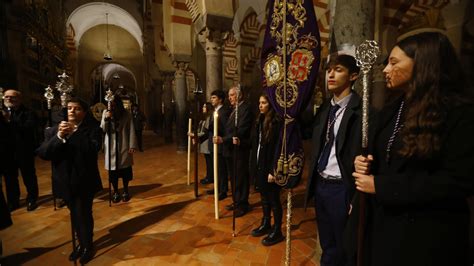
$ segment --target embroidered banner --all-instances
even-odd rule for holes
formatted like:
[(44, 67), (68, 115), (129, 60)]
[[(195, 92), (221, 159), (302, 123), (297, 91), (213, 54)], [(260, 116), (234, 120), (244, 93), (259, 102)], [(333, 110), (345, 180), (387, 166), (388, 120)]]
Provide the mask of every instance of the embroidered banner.
[[(320, 59), (320, 39), (318, 25), (312, 0), (269, 0), (269, 11), (261, 58), (263, 88), (268, 94), (272, 105), (278, 114), (285, 118), (285, 126), (280, 135), (280, 142), (278, 146), (279, 159), (275, 163), (274, 172), (276, 179), (276, 183), (287, 188), (293, 188), (299, 183), (303, 169), (304, 156), (302, 144), (302, 139), (298, 123), (296, 119), (308, 104), (316, 82)], [(284, 35), (282, 31), (286, 28), (286, 45), (283, 42)], [(283, 26), (286, 19), (286, 27)]]

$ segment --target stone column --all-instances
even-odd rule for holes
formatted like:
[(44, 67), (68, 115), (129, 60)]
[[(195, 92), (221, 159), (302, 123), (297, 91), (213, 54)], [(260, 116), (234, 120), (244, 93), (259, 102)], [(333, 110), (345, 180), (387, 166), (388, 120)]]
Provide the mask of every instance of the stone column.
[(187, 145), (187, 115), (187, 95), (186, 74), (186, 70), (188, 66), (189, 62), (173, 62), (176, 69), (175, 76), (175, 93), (176, 115), (176, 136), (177, 148), (178, 152), (182, 152), (186, 151)]
[(223, 89), (222, 76), (222, 35), (221, 31), (213, 30), (207, 28), (199, 34), (199, 40), (204, 47), (206, 55), (206, 99), (209, 100), (211, 92), (217, 89)]
[(169, 143), (173, 142), (173, 138), (172, 133), (174, 113), (175, 113), (172, 86), (171, 82), (174, 75), (168, 74), (163, 74), (164, 78), (163, 77), (162, 92), (162, 101), (158, 107), (162, 109), (163, 117), (163, 123), (160, 125), (162, 126), (165, 143)]
[(338, 47), (344, 43), (350, 43), (357, 46), (365, 40), (374, 38), (375, 10), (375, 0), (338, 0), (337, 3), (335, 12), (334, 27), (335, 40)]

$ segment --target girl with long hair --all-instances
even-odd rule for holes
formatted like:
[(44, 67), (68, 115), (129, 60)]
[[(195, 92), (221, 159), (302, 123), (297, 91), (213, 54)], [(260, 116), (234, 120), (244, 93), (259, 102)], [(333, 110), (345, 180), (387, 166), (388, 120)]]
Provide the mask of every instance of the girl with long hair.
[[(452, 46), (447, 37), (441, 33), (425, 32), (408, 37), (402, 40), (392, 49), (384, 72), (388, 90), (396, 92), (398, 96), (395, 100), (387, 104), (375, 120), (374, 130), (369, 135), (370, 156), (356, 156), (354, 173), (356, 189), (369, 194), (364, 254), (364, 265), (468, 265), (469, 211), (466, 198), (473, 194), (474, 182), (472, 175), (474, 171), (474, 109), (471, 92), (464, 81), (463, 71)], [(357, 217), (358, 210), (355, 208), (351, 218)]]
[[(252, 140), (252, 145), (250, 163), (250, 173), (255, 179), (256, 185), (259, 189), (261, 195), (261, 199), (263, 214), (261, 225), (251, 232), (252, 236), (259, 237), (268, 234), (262, 241), (263, 246), (271, 246), (285, 239), (281, 231), (282, 219), (282, 205), (280, 199), (280, 186), (274, 183), (275, 179), (273, 175), (273, 166), (277, 155), (275, 145), (279, 138), (279, 134), (282, 123), (270, 104), (268, 95), (264, 94), (259, 97), (259, 108), (260, 114), (257, 119)], [(274, 223), (271, 227), (271, 214), (273, 211)]]

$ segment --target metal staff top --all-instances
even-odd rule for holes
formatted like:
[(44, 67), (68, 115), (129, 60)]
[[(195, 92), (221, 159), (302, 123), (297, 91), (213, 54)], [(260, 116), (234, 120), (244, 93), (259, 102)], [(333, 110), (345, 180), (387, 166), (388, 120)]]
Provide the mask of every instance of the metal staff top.
[(70, 83), (70, 78), (64, 71), (63, 74), (57, 76), (59, 77), (60, 81), (56, 83), (56, 89), (61, 93), (60, 98), (62, 107), (65, 108), (67, 107), (67, 101), (69, 98), (69, 94), (73, 91), (73, 87)]
[(107, 102), (107, 110), (110, 111), (111, 109), (111, 103), (114, 99), (115, 95), (114, 97), (112, 90), (111, 92), (110, 87), (106, 92), (106, 94), (104, 98)]
[(53, 90), (49, 84), (47, 88), (45, 88), (44, 98), (45, 97), (47, 101), (47, 106), (48, 110), (51, 110), (52, 106), (51, 108), (51, 102), (54, 98)]
[[(235, 129), (237, 134), (238, 122), (238, 113), (239, 103), (240, 93), (241, 87), (240, 89), (240, 85), (239, 83), (236, 91), (236, 95), (237, 99), (236, 99), (235, 116)], [(236, 135), (235, 137), (237, 137)]]
[(357, 61), (357, 65), (360, 67), (363, 74), (363, 84), (362, 107), (362, 144), (363, 152), (366, 153), (368, 145), (368, 126), (369, 104), (369, 83), (368, 74), (372, 67), (376, 61), (380, 53), (379, 47), (376, 41), (372, 40), (366, 40), (356, 48), (356, 52), (355, 57)]

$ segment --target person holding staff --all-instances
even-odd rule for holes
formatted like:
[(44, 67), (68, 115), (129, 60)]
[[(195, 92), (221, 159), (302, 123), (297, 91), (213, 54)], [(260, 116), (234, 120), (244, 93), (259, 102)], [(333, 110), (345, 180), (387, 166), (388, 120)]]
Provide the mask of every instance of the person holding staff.
[[(133, 178), (133, 171), (132, 167), (133, 163), (133, 154), (138, 148), (136, 138), (134, 125), (132, 119), (132, 115), (125, 109), (121, 97), (115, 96), (111, 106), (112, 111), (104, 110), (101, 123), (101, 127), (106, 134), (104, 142), (106, 154), (105, 155), (105, 167), (107, 170), (111, 169), (111, 183), (113, 188), (112, 203), (118, 203), (121, 199), (124, 203), (130, 200), (130, 196), (128, 188), (129, 183)], [(118, 178), (122, 177), (123, 183), (123, 191), (121, 197), (118, 192)], [(108, 134), (109, 130), (108, 128), (109, 124), (112, 128), (110, 137)], [(109, 166), (109, 156), (111, 156), (111, 162)], [(111, 138), (110, 143), (111, 147), (109, 147), (109, 138)], [(112, 123), (107, 123), (109, 121)]]
[(97, 163), (98, 157), (98, 152), (101, 147), (101, 131), (96, 121), (91, 115), (87, 104), (78, 98), (72, 98), (67, 105), (67, 109), (68, 121), (62, 121), (57, 125), (46, 130), (45, 139), (41, 146), (37, 150), (38, 155), (43, 159), (52, 161), (52, 172), (53, 178), (56, 182), (58, 196), (65, 200), (70, 211), (73, 230), (77, 236), (79, 243), (69, 256), (69, 260), (74, 261), (79, 259), (81, 264), (85, 264), (92, 259), (94, 255), (93, 244), (93, 234), (94, 222), (92, 212), (93, 199), (95, 194), (102, 189), (101, 181)]
[[(472, 93), (466, 85), (462, 70), (454, 49), (446, 36), (440, 33), (426, 32), (408, 37), (398, 42), (389, 55), (388, 63), (384, 71), (388, 89), (396, 95), (374, 119), (369, 135), (369, 156), (356, 156), (354, 163), (355, 169), (354, 173), (356, 189), (369, 194), (368, 200), (364, 246), (363, 265), (468, 265), (469, 211), (466, 198), (473, 194), (474, 182), (474, 152), (474, 110)], [(358, 210), (355, 204), (349, 220), (357, 219)]]

